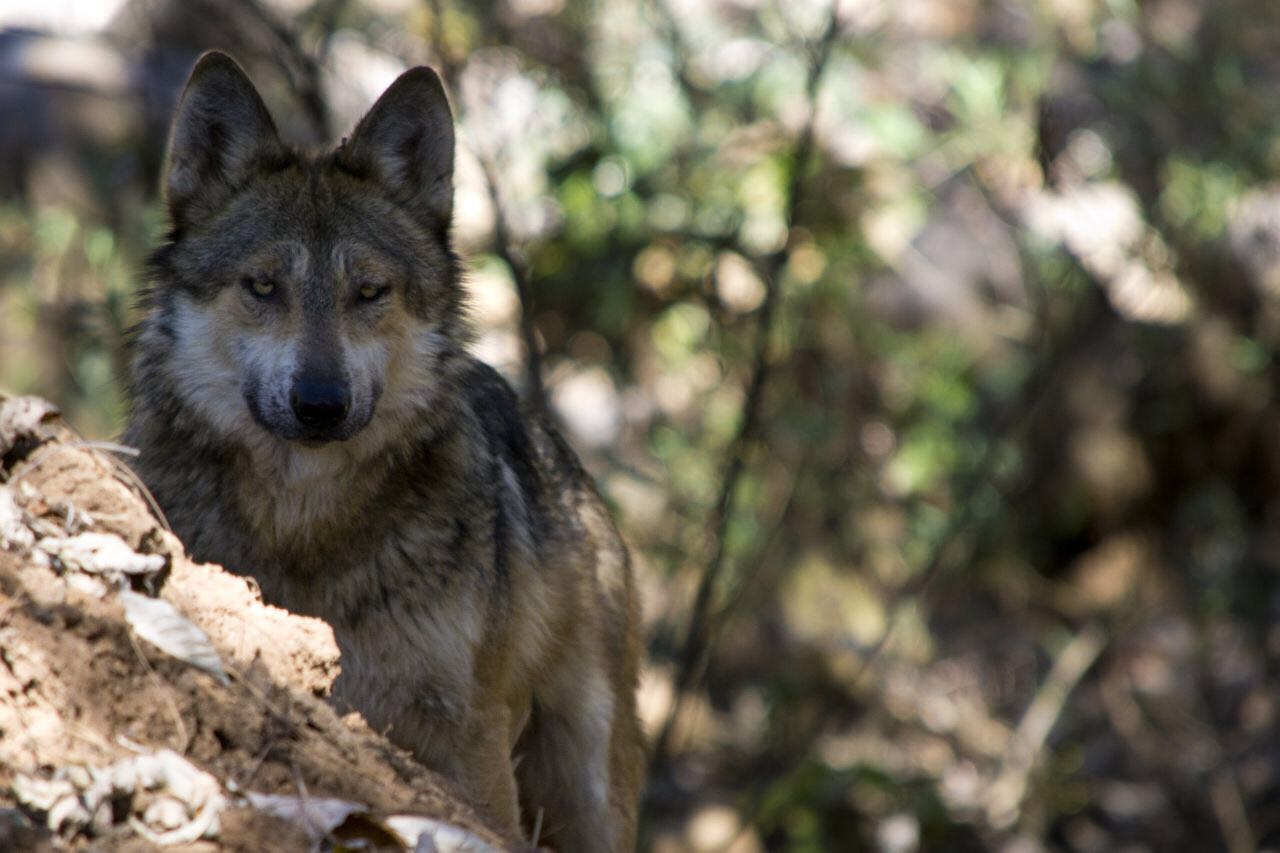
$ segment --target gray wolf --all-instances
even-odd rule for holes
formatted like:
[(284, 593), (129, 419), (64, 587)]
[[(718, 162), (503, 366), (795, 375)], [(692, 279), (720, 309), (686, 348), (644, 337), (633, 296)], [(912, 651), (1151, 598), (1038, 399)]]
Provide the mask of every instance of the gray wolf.
[(522, 411), (507, 382), (471, 356), (459, 261), (449, 244), (455, 135), (447, 98), (435, 72), (417, 67), (399, 77), (336, 150), (305, 154), (284, 146), (253, 83), (230, 57), (213, 51), (197, 61), (176, 109), (162, 179), (171, 232), (153, 257), (130, 347), (130, 412), (124, 440), (141, 451), (134, 464), (192, 555), (256, 578), (267, 601), (329, 622), (343, 657), (332, 700), (356, 711), (427, 765), (456, 780), (469, 798), (512, 835), (541, 817), (542, 842), (565, 851), (633, 848), (643, 751), (634, 700), (639, 652), (636, 599), (628, 555), (604, 505), (568, 445), (544, 419)]

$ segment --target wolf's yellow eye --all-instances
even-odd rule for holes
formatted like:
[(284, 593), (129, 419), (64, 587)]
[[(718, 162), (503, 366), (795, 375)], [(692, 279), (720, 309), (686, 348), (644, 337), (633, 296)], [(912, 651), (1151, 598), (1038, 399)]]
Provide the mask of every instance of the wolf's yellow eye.
[(386, 291), (386, 287), (371, 283), (366, 283), (360, 287), (358, 292), (361, 299), (365, 301), (372, 301), (382, 296)]
[(265, 299), (270, 297), (274, 294), (276, 286), (274, 281), (245, 278), (243, 283), (251, 293), (257, 297)]

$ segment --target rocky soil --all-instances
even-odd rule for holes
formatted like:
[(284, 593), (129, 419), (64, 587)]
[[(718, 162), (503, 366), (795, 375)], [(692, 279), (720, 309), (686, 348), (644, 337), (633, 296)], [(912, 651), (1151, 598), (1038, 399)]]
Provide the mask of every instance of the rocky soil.
[(387, 849), (448, 850), (512, 849), (452, 792), (448, 782), (418, 765), (352, 714), (342, 718), (324, 701), (341, 664), (328, 626), (264, 604), (253, 583), (214, 565), (192, 563), (112, 447), (83, 441), (41, 399), (0, 397), (0, 849), (227, 850)]

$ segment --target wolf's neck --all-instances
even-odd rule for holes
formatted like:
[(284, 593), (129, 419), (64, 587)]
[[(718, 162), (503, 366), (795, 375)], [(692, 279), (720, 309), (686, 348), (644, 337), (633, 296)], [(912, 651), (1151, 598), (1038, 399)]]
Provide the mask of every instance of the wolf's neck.
[(312, 449), (281, 443), (278, 448), (259, 448), (241, 457), (235, 491), (241, 514), (268, 548), (290, 550), (346, 526), (374, 502), (388, 475), (388, 466), (380, 460), (362, 458), (341, 444)]
[(265, 458), (261, 451), (242, 455), (235, 488), (241, 514), (267, 549), (283, 554), (314, 550), (323, 544), (341, 551), (357, 543), (368, 530), (370, 519), (390, 511), (406, 500), (414, 500), (411, 482), (427, 477), (433, 484), (432, 494), (446, 502), (452, 485), (466, 481), (467, 475), (459, 470), (473, 463), (457, 446), (460, 438), (452, 421), (444, 430), (402, 436), (374, 451), (351, 442), (308, 448), (283, 443)]

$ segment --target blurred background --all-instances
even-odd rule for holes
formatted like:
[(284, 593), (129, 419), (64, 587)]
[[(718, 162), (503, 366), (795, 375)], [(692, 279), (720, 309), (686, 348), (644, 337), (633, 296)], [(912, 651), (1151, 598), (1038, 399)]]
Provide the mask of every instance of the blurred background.
[(121, 349), (145, 255), (164, 232), (156, 181), (170, 111), (194, 57), (211, 46), (233, 52), (257, 82), (286, 136), (301, 144), (337, 141), (401, 69), (426, 62), (444, 73), (461, 137), (455, 236), (467, 259), (481, 354), (555, 414), (599, 481), (637, 555), (650, 651), (641, 686), (642, 713), (654, 745), (642, 844), (650, 851), (1280, 850), (1280, 362), (1280, 4), (1260, 0), (756, 0), (0, 0), (0, 388), (49, 396), (91, 437), (112, 437), (121, 425)]

